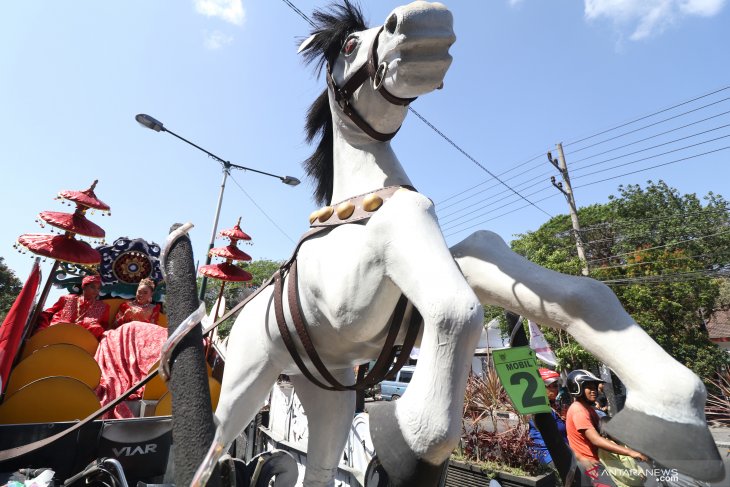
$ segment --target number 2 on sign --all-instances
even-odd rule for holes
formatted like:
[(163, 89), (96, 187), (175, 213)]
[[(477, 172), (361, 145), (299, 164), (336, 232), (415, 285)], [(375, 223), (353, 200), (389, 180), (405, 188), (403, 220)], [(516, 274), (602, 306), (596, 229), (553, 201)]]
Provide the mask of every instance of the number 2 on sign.
[(510, 348), (500, 349), (493, 352), (493, 358), (496, 371), (506, 391), (519, 413), (525, 414), (550, 413), (551, 409), (548, 402), (546, 389), (540, 378), (534, 351), (525, 346)]
[(547, 403), (545, 396), (537, 396), (538, 385), (537, 380), (530, 372), (516, 372), (510, 378), (511, 385), (516, 386), (520, 384), (523, 380), (527, 382), (525, 390), (521, 398), (521, 403), (524, 408), (530, 408), (530, 407), (546, 405)]

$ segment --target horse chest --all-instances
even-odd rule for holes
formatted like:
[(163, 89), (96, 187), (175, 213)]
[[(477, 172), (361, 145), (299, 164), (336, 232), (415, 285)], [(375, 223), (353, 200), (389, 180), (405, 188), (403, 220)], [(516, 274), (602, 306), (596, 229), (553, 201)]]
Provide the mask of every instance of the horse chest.
[(354, 340), (378, 334), (385, 325), (400, 294), (385, 273), (385, 264), (377, 247), (372, 245), (366, 227), (362, 225), (346, 225), (335, 229), (327, 236), (308, 243), (302, 247), (298, 257), (300, 299), (303, 311), (313, 326), (328, 325), (340, 332), (352, 332)]

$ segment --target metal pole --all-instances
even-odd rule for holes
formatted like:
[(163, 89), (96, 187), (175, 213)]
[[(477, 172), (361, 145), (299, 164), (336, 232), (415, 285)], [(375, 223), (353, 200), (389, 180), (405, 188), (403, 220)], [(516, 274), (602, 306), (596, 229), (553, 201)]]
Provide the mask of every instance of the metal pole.
[(22, 339), (23, 341), (32, 334), (35, 329), (38, 318), (44, 307), (55, 273), (60, 265), (60, 261), (55, 260), (47, 279), (36, 306), (26, 328)]
[[(225, 187), (230, 168), (230, 163), (223, 163), (223, 177), (213, 224), (213, 227), (209, 247), (206, 258), (205, 265), (209, 265), (212, 257), (209, 251), (213, 249), (220, 213)], [(207, 284), (207, 277), (203, 275), (199, 297), (202, 302), (204, 300)]]

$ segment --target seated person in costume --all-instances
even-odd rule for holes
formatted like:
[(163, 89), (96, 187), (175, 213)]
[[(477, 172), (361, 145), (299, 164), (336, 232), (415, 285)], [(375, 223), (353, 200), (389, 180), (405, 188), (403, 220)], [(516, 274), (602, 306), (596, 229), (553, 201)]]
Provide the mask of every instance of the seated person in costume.
[(89, 330), (99, 340), (109, 327), (109, 305), (97, 299), (101, 289), (101, 278), (96, 275), (90, 275), (83, 278), (82, 283), (82, 295), (70, 294), (63, 296), (51, 307), (42, 312), (39, 317), (35, 333), (58, 323), (75, 323)]
[(121, 304), (115, 318), (113, 328), (117, 328), (126, 323), (133, 321), (139, 321), (147, 323), (158, 324), (161, 309), (161, 305), (152, 303), (152, 298), (155, 287), (154, 280), (147, 278), (143, 278), (140, 282), (137, 289), (135, 299)]
[[(541, 377), (545, 384), (549, 403), (552, 409), (551, 413), (563, 441), (568, 444), (565, 420), (565, 412), (561, 404), (556, 401), (559, 389), (559, 383), (560, 375), (556, 372), (552, 370), (540, 367), (539, 372)], [(553, 465), (553, 461), (544, 440), (533, 419), (529, 419), (529, 435), (532, 441), (530, 448), (531, 454), (543, 464)]]

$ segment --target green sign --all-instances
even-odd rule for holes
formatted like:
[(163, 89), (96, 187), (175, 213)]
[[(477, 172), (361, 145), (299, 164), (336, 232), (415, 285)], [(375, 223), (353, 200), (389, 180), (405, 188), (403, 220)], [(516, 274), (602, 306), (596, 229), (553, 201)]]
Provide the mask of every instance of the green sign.
[(526, 346), (512, 348), (500, 349), (493, 351), (493, 358), (496, 370), (503, 386), (518, 412), (524, 414), (549, 413), (551, 411), (545, 386), (539, 375), (535, 352)]

